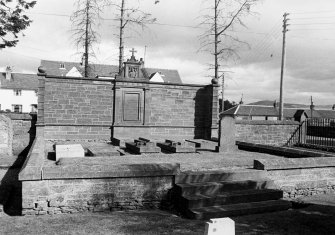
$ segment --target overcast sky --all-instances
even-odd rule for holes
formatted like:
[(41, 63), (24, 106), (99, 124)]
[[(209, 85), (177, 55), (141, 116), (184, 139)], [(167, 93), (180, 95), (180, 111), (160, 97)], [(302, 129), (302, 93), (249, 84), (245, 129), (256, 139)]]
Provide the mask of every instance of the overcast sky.
[[(261, 100), (279, 100), (279, 90), (282, 36), (282, 15), (286, 12), (290, 13), (289, 31), (287, 35), (287, 57), (285, 77), (285, 102), (308, 104), (312, 95), (315, 104), (335, 104), (335, 98), (335, 1), (331, 0), (262, 0), (253, 10), (259, 15), (245, 18), (248, 29), (238, 29), (236, 33), (241, 39), (249, 43), (250, 48), (244, 48), (239, 51), (240, 59), (230, 64), (225, 70), (231, 71), (226, 73), (225, 98), (239, 102), (242, 94), (245, 103)], [(197, 52), (199, 48), (199, 42), (198, 37), (203, 33), (203, 28), (196, 28), (200, 22), (201, 9), (209, 6), (202, 0), (160, 0), (159, 4), (154, 4), (155, 0), (139, 0), (141, 9), (151, 13), (156, 18), (158, 24), (150, 25), (148, 29), (143, 32), (138, 28), (138, 33), (129, 33), (125, 44), (126, 59), (130, 54), (129, 50), (134, 47), (138, 52), (137, 57), (144, 57), (144, 49), (147, 45), (145, 60), (146, 67), (178, 69), (184, 83), (195, 83), (206, 84), (210, 83), (209, 75), (213, 75), (213, 71), (208, 71), (208, 64), (213, 63), (213, 58), (207, 54)], [(29, 15), (33, 21), (30, 27), (26, 30), (17, 47), (0, 50), (0, 69), (10, 64), (16, 72), (23, 72), (36, 73), (39, 64), (41, 59), (64, 61), (79, 61), (76, 48), (71, 37), (71, 23), (69, 17), (59, 15), (70, 15), (75, 9), (73, 0), (38, 0), (36, 5)], [(99, 27), (100, 41), (96, 48), (96, 63), (111, 64), (117, 65), (118, 61), (117, 30), (114, 26), (117, 22), (110, 20), (102, 20)], [(113, 8), (103, 14), (103, 18), (114, 19)], [(127, 0), (133, 3), (139, 1)]]

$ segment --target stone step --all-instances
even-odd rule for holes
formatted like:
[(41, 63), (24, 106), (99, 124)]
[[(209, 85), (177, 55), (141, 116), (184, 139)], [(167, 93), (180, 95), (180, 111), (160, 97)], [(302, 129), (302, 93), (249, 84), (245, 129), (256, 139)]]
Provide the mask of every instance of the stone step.
[(244, 169), (242, 170), (238, 170), (234, 169), (236, 170), (226, 171), (228, 170), (222, 171), (217, 171), (195, 172), (186, 172), (176, 176), (175, 179), (176, 184), (195, 183), (225, 181), (249, 180), (253, 179), (255, 180), (259, 179), (263, 179), (267, 177), (267, 171), (261, 170), (248, 170)]
[(199, 194), (210, 196), (214, 196), (224, 192), (236, 190), (260, 189), (272, 188), (274, 184), (272, 180), (254, 180), (232, 181), (224, 181), (214, 182), (196, 183), (176, 184), (176, 190), (177, 194), (183, 196)]
[(183, 197), (181, 197), (179, 203), (179, 207), (187, 209), (214, 206), (243, 203), (264, 201), (281, 199), (283, 196), (283, 192), (279, 190), (267, 189), (263, 189), (261, 190), (246, 190), (226, 192), (222, 194), (217, 195), (214, 197), (203, 195), (190, 195)]
[(271, 212), (275, 211), (286, 210), (290, 208), (292, 204), (288, 201), (280, 200), (272, 200), (268, 201), (256, 202), (247, 203), (243, 203), (227, 205), (219, 206), (206, 207), (189, 210), (185, 214), (188, 218), (195, 219), (207, 219), (227, 217), (244, 215), (251, 214)]

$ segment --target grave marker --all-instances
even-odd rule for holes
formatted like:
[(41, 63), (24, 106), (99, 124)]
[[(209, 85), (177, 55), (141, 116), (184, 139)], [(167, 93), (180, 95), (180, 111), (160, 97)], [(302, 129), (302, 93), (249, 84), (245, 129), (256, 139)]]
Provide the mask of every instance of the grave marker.
[(142, 153), (158, 153), (160, 152), (160, 148), (156, 146), (156, 142), (152, 142), (148, 139), (142, 138), (140, 137), (139, 139), (135, 139), (134, 142), (127, 142), (126, 144), (126, 148), (131, 151), (135, 153), (141, 154)]
[(235, 223), (232, 219), (228, 218), (220, 218), (216, 219), (210, 219), (210, 221), (208, 222), (206, 222), (204, 235), (235, 235)]
[(56, 161), (57, 161), (61, 158), (72, 158), (81, 157), (85, 157), (85, 155), (83, 147), (79, 144), (70, 144), (66, 145), (60, 144), (56, 144), (56, 148), (55, 146), (56, 152)]
[(166, 139), (164, 143), (157, 143), (157, 144), (160, 148), (170, 152), (177, 153), (192, 153), (196, 152), (196, 144), (191, 142), (185, 141), (175, 141)]

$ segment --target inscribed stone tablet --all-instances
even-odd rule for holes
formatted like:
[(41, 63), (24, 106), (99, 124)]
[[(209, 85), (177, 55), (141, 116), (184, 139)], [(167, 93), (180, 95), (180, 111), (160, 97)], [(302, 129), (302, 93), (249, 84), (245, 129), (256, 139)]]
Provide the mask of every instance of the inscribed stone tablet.
[(80, 157), (84, 157), (85, 155), (83, 147), (79, 144), (71, 144), (69, 145), (56, 145), (56, 161), (57, 161), (61, 158), (69, 158)]

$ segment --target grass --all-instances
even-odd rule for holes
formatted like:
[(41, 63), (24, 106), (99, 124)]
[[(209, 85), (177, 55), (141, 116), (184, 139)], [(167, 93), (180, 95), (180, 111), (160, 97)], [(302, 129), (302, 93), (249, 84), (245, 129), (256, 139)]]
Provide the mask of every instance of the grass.
[[(148, 235), (155, 234), (192, 235), (203, 234), (206, 221), (200, 221), (185, 219), (164, 211), (154, 210), (156, 211), (140, 211), (93, 213), (75, 214), (44, 216), (14, 217), (5, 216), (0, 219), (0, 234), (59, 234), (113, 234), (120, 235), (125, 234)], [(232, 218), (235, 222), (236, 234), (276, 234), (280, 235), (295, 234), (335, 234), (335, 206), (334, 201), (335, 195), (329, 195), (326, 199), (319, 196), (315, 201), (320, 204), (302, 204), (299, 209), (270, 213), (242, 216)]]

